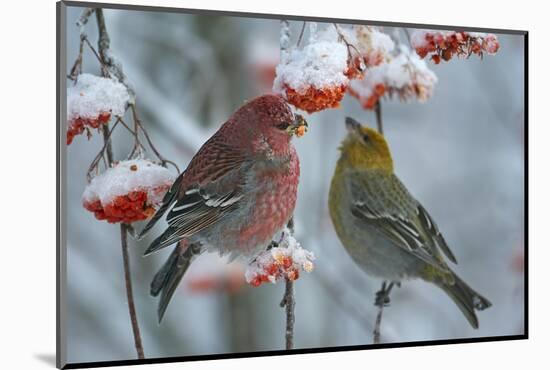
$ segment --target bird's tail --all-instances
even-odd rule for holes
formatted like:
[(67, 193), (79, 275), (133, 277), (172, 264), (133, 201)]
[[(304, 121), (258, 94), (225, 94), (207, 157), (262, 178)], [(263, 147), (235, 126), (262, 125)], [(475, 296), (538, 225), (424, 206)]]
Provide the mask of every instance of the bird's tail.
[(454, 283), (447, 281), (444, 279), (434, 281), (436, 285), (437, 285), (445, 291), (460, 309), (473, 328), (477, 329), (479, 325), (475, 310), (483, 310), (491, 306), (491, 302), (472, 289), (469, 285), (462, 280), (453, 272)]
[(161, 322), (168, 305), (179, 283), (192, 262), (194, 256), (200, 254), (200, 246), (191, 244), (185, 248), (178, 244), (173, 251), (165, 263), (155, 275), (150, 286), (150, 295), (157, 297), (160, 293), (160, 298), (157, 311), (159, 324)]

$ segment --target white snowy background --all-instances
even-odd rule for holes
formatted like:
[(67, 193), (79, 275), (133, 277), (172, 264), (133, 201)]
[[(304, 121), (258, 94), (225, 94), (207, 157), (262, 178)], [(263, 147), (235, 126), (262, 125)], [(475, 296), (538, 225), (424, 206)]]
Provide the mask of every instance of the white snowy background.
[[(394, 342), (518, 334), (523, 333), (523, 274), (512, 267), (523, 251), (523, 128), (524, 90), (523, 39), (519, 36), (498, 35), (502, 48), (496, 56), (429, 64), (439, 79), (432, 98), (425, 104), (383, 101), (384, 130), (393, 153), (397, 175), (433, 215), (460, 263), (455, 269), (472, 286), (491, 300), (494, 306), (479, 314), (480, 330), (473, 330), (450, 299), (436, 288), (420, 281), (408, 282), (392, 293), (392, 305), (383, 313), (382, 340)], [(243, 101), (270, 89), (255, 78), (258, 63), (278, 62), (279, 22), (238, 18), (105, 10), (105, 15), (113, 52), (119, 57), (134, 87), (141, 116), (163, 154), (184, 168), (195, 151)], [(364, 275), (345, 253), (332, 228), (327, 209), (328, 186), (338, 154), (336, 147), (345, 134), (343, 121), (346, 114), (374, 125), (374, 113), (363, 111), (356, 100), (346, 96), (341, 109), (323, 111), (306, 117), (310, 125), (309, 132), (295, 143), (301, 159), (302, 171), (296, 215), (297, 238), (304, 247), (316, 253), (315, 270), (310, 274), (303, 274), (296, 284), (296, 312), (295, 343), (297, 348), (371, 344), (375, 308), (372, 302), (381, 282)], [(282, 284), (243, 288), (236, 293), (191, 291), (187, 280), (204, 273), (216, 274), (226, 268), (215, 255), (203, 255), (189, 270), (173, 300), (161, 325), (156, 324), (156, 300), (149, 296), (149, 282), (170, 251), (145, 258), (140, 257), (151, 239), (130, 242), (135, 298), (147, 357), (158, 357), (282, 349), (284, 345), (284, 311), (278, 306), (284, 290)], [(84, 136), (77, 137), (67, 151), (68, 271), (68, 361), (75, 362), (130, 359), (135, 357), (124, 288), (118, 226), (96, 221), (80, 204), (88, 166), (102, 144), (99, 134), (87, 141)], [(81, 9), (68, 9), (67, 59), (69, 67), (78, 53), (78, 29), (74, 24)], [(125, 132), (119, 129), (114, 138), (116, 158), (124, 158), (133, 146)], [(93, 56), (87, 50), (84, 65), (85, 72), (100, 73)], [(97, 42), (94, 17), (87, 28), (91, 41)], [(302, 24), (292, 22), (294, 37)]]

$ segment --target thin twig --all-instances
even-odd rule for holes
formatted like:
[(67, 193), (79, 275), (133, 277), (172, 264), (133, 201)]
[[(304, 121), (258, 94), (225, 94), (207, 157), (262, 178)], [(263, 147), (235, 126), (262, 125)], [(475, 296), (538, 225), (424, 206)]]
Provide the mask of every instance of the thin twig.
[(305, 31), (306, 23), (308, 22), (304, 21), (302, 25), (302, 26), (296, 45), (296, 47), (299, 47), (303, 37)]
[(104, 16), (102, 9), (98, 8), (95, 12), (98, 26), (99, 37), (98, 44), (99, 54), (103, 63), (107, 68), (109, 74), (115, 77), (121, 83), (126, 86), (126, 87), (133, 103), (135, 96), (133, 88), (131, 87), (127, 78), (123, 71), (122, 66), (111, 52), (110, 49), (110, 38), (107, 31)]
[[(280, 307), (285, 308), (286, 316), (285, 344), (285, 348), (288, 350), (293, 349), (294, 345), (294, 337), (295, 309), (294, 286), (294, 281), (287, 278), (285, 281), (285, 292), (283, 298), (280, 303)], [(295, 234), (294, 233), (294, 224), (293, 217), (291, 217), (287, 224), (287, 228), (289, 229), (291, 235)]]
[(90, 16), (94, 13), (96, 9), (94, 8), (88, 8), (84, 9), (79, 17), (78, 21), (76, 23), (77, 27), (79, 27), (79, 29), (81, 37), (86, 34), (85, 33), (84, 28), (88, 21)]
[(380, 307), (376, 318), (375, 325), (373, 333), (373, 344), (380, 344), (381, 332), (381, 324), (383, 312), (384, 307), (388, 306), (390, 301), (389, 295), (395, 282), (392, 282), (386, 286), (386, 281), (384, 281), (380, 290), (376, 293), (375, 306)]
[(150, 147), (161, 162), (163, 166), (167, 163), (172, 165), (177, 171), (179, 174), (180, 172), (179, 168), (176, 163), (163, 157), (153, 144), (148, 132), (144, 128), (140, 121), (138, 119), (136, 122), (141, 129)]
[(141, 154), (143, 149), (143, 147), (140, 141), (139, 136), (139, 127), (135, 104), (131, 103), (130, 106), (134, 123), (134, 132), (133, 130), (134, 138), (134, 145), (128, 157), (129, 158), (134, 158), (135, 153), (139, 150), (139, 154)]
[(407, 38), (407, 40), (410, 48), (412, 46), (411, 42), (411, 38), (410, 33), (408, 29), (409, 28), (404, 27), (402, 28)]
[(294, 330), (295, 316), (294, 311), (295, 307), (294, 290), (294, 283), (292, 280), (286, 279), (285, 284), (285, 292), (282, 300), (280, 304), (281, 307), (285, 308), (286, 314), (286, 320), (285, 343), (285, 348), (288, 350), (293, 349), (294, 345)]
[(104, 139), (105, 147), (105, 152), (106, 154), (109, 167), (113, 166), (114, 159), (112, 149), (111, 137), (112, 131), (113, 131), (115, 126), (113, 126), (113, 130), (109, 130), (109, 128), (108, 124), (106, 124), (102, 126), (102, 130)]
[(375, 106), (375, 113), (376, 119), (377, 129), (383, 136), (383, 130), (382, 111), (381, 104), (380, 100), (378, 100)]
[[(107, 125), (104, 125), (102, 129), (103, 132), (104, 144), (103, 146), (91, 163), (87, 172), (87, 176), (88, 182), (91, 181), (91, 173), (96, 170), (100, 160), (104, 157), (106, 150), (111, 147), (110, 141), (112, 133), (118, 124), (122, 120), (118, 119), (106, 135), (105, 132), (105, 128), (109, 129)], [(112, 158), (112, 147), (109, 151)], [(106, 164), (106, 169), (110, 165)]]
[(83, 54), (84, 40), (85, 39), (81, 38), (79, 46), (79, 53), (72, 67), (68, 76), (68, 77), (76, 83), (77, 77), (81, 72), (82, 70), (83, 58)]
[(121, 223), (120, 227), (121, 233), (121, 243), (124, 268), (124, 274), (127, 297), (128, 308), (132, 326), (136, 351), (137, 351), (138, 359), (145, 359), (139, 326), (138, 324), (137, 317), (133, 295), (133, 291), (131, 277), (130, 263), (129, 258), (127, 237), (128, 231), (128, 225)]
[[(128, 253), (127, 235), (128, 231), (126, 224), (121, 224), (121, 242), (123, 257), (123, 264), (127, 297), (130, 318), (134, 339), (135, 348), (139, 359), (144, 359), (144, 354), (135, 305), (134, 301), (131, 281), (130, 264)], [(99, 35), (98, 46), (100, 59), (104, 65), (110, 67), (110, 71), (120, 72), (116, 77), (124, 84), (125, 78), (119, 65), (116, 64), (109, 51), (110, 40), (107, 32), (102, 9), (99, 8), (95, 10)], [(111, 167), (114, 161), (111, 142), (111, 135), (113, 130), (109, 130), (108, 124), (104, 124), (103, 129), (104, 145), (109, 167)], [(133, 97), (133, 93), (129, 88), (127, 84), (125, 85)], [(104, 69), (103, 73), (107, 72)]]

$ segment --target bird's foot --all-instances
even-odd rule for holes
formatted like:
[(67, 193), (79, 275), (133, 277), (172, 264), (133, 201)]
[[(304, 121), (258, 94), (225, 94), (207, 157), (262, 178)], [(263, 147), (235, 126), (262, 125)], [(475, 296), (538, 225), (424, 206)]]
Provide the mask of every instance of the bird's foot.
[(381, 288), (376, 294), (375, 301), (374, 305), (378, 307), (385, 307), (389, 306), (390, 302), (390, 296), (389, 296), (394, 285), (394, 284), (400, 286), (400, 283), (397, 283), (391, 282), (388, 284), (384, 281)]

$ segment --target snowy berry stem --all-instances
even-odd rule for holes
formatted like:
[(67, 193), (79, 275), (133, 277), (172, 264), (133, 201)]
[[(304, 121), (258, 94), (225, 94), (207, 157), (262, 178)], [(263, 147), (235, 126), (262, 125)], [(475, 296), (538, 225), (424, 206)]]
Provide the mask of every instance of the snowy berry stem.
[(389, 305), (390, 300), (389, 296), (393, 286), (394, 282), (388, 283), (384, 281), (380, 290), (376, 294), (375, 302), (375, 306), (379, 308), (375, 323), (373, 334), (373, 344), (379, 344), (381, 340), (381, 330), (380, 330), (382, 319), (383, 311), (384, 307)]
[[(286, 278), (285, 281), (285, 292), (282, 300), (279, 307), (285, 308), (286, 314), (286, 320), (285, 343), (285, 348), (289, 350), (294, 348), (294, 337), (295, 309), (294, 286), (294, 281), (290, 279)], [(294, 224), (293, 217), (291, 217), (287, 224), (287, 228), (290, 230), (290, 234), (293, 235), (294, 233)]]
[(377, 128), (378, 132), (383, 135), (383, 128), (382, 113), (382, 109), (380, 100), (378, 100), (375, 106), (375, 112)]
[(128, 225), (123, 223), (120, 225), (121, 233), (121, 242), (123, 259), (125, 283), (127, 296), (129, 315), (130, 315), (133, 332), (136, 351), (139, 359), (143, 359), (145, 358), (137, 316), (136, 310), (134, 302), (129, 258), (127, 237), (128, 233)]
[[(121, 243), (123, 258), (123, 264), (126, 290), (129, 313), (133, 332), (135, 348), (139, 359), (145, 358), (144, 353), (134, 300), (132, 287), (127, 237), (128, 233), (128, 226), (125, 224), (121, 224)], [(115, 63), (113, 58), (110, 54), (109, 50), (110, 40), (105, 23), (102, 9), (99, 8), (95, 10), (96, 15), (99, 35), (98, 48), (103, 65), (113, 68), (118, 72), (117, 78), (128, 87), (125, 81), (125, 77), (119, 65)], [(111, 141), (111, 131), (108, 124), (102, 125), (105, 152), (107, 157), (108, 167), (112, 167), (114, 160)], [(103, 74), (111, 72), (103, 70)]]
[(294, 345), (294, 330), (295, 316), (294, 311), (295, 307), (294, 290), (294, 282), (287, 278), (285, 282), (285, 292), (282, 300), (280, 306), (285, 308), (286, 312), (286, 320), (285, 343), (285, 348), (288, 350), (293, 349)]

